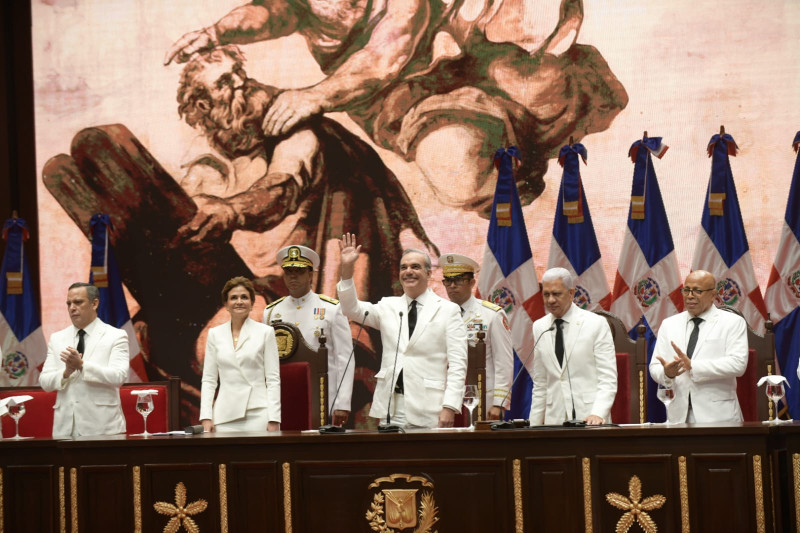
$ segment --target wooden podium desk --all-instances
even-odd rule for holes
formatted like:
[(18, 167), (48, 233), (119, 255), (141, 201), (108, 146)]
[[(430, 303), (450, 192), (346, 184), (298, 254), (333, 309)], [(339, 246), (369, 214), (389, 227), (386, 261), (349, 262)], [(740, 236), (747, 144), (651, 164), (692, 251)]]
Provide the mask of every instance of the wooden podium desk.
[(123, 436), (58, 440), (0, 440), (1, 525), (4, 532), (46, 531), (161, 532), (170, 521), (181, 521), (177, 531), (198, 531), (339, 532), (587, 532), (626, 531), (648, 531), (651, 523), (661, 532), (761, 532), (798, 531), (800, 522), (800, 423), (774, 426), (748, 423), (733, 427), (713, 425), (641, 426), (588, 429), (530, 429), (499, 431), (426, 431), (392, 435), (362, 432), (328, 435), (297, 433), (139, 437)]

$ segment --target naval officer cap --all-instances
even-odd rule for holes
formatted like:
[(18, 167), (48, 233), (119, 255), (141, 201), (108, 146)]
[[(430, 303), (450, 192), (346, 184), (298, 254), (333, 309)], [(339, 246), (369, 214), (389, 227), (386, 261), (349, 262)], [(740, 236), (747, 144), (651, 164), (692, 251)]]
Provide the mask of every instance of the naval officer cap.
[(456, 277), (468, 273), (474, 274), (479, 268), (479, 264), (475, 261), (464, 255), (452, 253), (447, 253), (439, 257), (439, 264), (442, 268), (444, 278)]
[(310, 248), (300, 245), (292, 245), (283, 248), (277, 252), (276, 259), (282, 268), (292, 267), (299, 268), (310, 268), (317, 270), (320, 263), (320, 256)]

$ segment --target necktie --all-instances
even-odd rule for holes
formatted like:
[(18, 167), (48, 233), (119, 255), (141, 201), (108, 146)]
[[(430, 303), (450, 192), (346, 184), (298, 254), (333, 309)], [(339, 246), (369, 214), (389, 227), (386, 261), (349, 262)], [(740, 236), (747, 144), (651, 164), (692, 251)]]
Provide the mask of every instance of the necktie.
[(460, 307), (460, 312), (462, 317), (463, 317), (464, 311), (465, 311), (463, 307)]
[(559, 365), (563, 366), (564, 350), (564, 342), (562, 326), (564, 320), (559, 318), (554, 321), (556, 326), (555, 352)]
[(698, 340), (700, 323), (703, 322), (703, 318), (695, 317), (691, 319), (694, 324), (694, 326), (691, 332), (687, 347), (686, 355), (691, 358), (695, 349)]
[(85, 348), (84, 337), (86, 333), (82, 328), (78, 332), (79, 339), (78, 344), (76, 349), (81, 354), (81, 358), (83, 356)]
[(408, 321), (409, 339), (413, 334), (417, 319), (417, 304), (416, 300), (412, 300), (410, 309), (408, 313)]

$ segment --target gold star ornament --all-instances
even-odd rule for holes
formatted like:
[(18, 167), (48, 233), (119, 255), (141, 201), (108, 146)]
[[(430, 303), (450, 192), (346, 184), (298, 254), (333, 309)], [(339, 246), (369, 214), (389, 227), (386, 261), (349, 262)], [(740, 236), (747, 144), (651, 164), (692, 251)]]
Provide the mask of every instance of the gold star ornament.
[(647, 512), (661, 508), (666, 501), (666, 497), (658, 494), (642, 499), (642, 485), (638, 476), (634, 475), (629, 481), (629, 497), (616, 493), (606, 493), (606, 500), (614, 507), (626, 511), (619, 520), (616, 527), (616, 533), (627, 533), (636, 521), (645, 533), (656, 533), (658, 529), (655, 522)]
[(172, 517), (164, 528), (163, 533), (177, 533), (183, 527), (189, 533), (199, 533), (200, 529), (196, 523), (191, 517), (205, 511), (208, 505), (207, 501), (203, 499), (198, 500), (186, 505), (187, 490), (183, 482), (179, 482), (175, 488), (175, 504), (164, 502), (155, 502), (154, 509), (160, 514)]

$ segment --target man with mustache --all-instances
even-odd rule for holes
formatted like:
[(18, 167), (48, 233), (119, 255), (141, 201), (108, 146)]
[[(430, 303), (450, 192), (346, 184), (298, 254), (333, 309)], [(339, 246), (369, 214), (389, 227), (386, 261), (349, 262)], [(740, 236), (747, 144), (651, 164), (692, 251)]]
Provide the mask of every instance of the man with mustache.
[(431, 262), (427, 253), (413, 249), (405, 250), (400, 260), (400, 282), (403, 288), (403, 296), (383, 297), (376, 305), (359, 300), (353, 280), (356, 263), (359, 259), (361, 246), (356, 244), (356, 236), (348, 233), (339, 242), (341, 257), (341, 280), (337, 287), (342, 310), (349, 319), (380, 330), (383, 348), (380, 371), (375, 375), (377, 382), (374, 391), (370, 416), (386, 421), (387, 411), (391, 418), (391, 423), (400, 427), (453, 427), (455, 413), (460, 412), (464, 393), (467, 365), (467, 346), (466, 329), (461, 317), (459, 305), (439, 297), (427, 287), (431, 272)]
[(746, 372), (748, 357), (747, 324), (741, 316), (717, 308), (713, 303), (717, 293), (715, 277), (709, 271), (695, 270), (687, 276), (682, 290), (686, 311), (663, 320), (649, 367), (650, 375), (656, 383), (673, 386), (674, 399), (668, 410), (670, 423), (741, 422), (743, 418), (737, 395), (737, 378)]

